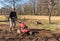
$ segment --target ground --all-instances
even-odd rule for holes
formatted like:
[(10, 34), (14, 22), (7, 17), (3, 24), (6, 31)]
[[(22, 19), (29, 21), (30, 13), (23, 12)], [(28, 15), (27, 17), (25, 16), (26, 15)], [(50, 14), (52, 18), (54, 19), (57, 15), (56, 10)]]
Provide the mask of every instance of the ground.
[[(26, 15), (22, 16), (23, 15), (19, 16), (19, 21), (21, 17), (21, 19), (24, 23), (25, 21), (25, 23), (28, 27), (30, 30), (34, 32), (34, 35), (30, 35), (26, 36), (28, 35), (22, 35), (24, 36), (20, 35), (19, 37), (15, 31), (12, 31), (15, 33), (9, 33), (8, 29), (9, 31), (9, 22), (0, 22), (0, 41), (60, 41), (60, 18), (59, 20), (60, 17), (54, 16), (55, 17), (51, 17), (52, 23), (53, 24), (49, 24), (48, 21), (48, 16), (33, 16), (29, 15), (25, 16)], [(4, 20), (7, 19), (3, 17), (2, 19), (2, 16), (0, 16), (1, 17), (0, 20)], [(17, 21), (17, 25), (16, 28), (19, 28), (19, 23)], [(42, 24), (36, 24), (36, 21), (40, 22)], [(7, 30), (7, 31), (6, 32), (6, 30)]]
[(6, 33), (2, 32), (4, 31), (0, 32), (0, 41), (60, 41), (60, 32), (52, 31), (41, 29), (31, 29), (29, 30), (34, 32), (34, 34), (32, 35), (27, 35), (29, 36), (25, 35), (19, 35), (18, 37), (17, 33), (13, 32), (15, 33), (8, 33), (10, 32)]

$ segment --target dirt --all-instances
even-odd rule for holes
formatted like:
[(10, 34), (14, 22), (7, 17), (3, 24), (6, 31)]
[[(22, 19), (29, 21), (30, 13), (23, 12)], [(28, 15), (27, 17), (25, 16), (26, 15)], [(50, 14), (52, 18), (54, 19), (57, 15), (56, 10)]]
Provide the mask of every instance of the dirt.
[[(8, 26), (8, 25), (3, 25), (3, 26), (2, 25), (0, 25), (1, 27), (0, 27), (0, 41), (60, 41), (60, 32), (57, 31), (49, 31), (49, 30), (45, 30), (45, 29), (30, 29), (31, 32), (33, 32), (33, 34), (32, 35), (20, 34), (19, 36), (16, 32), (16, 30), (11, 33), (7, 30), (6, 26)], [(5, 26), (4, 28), (3, 26)], [(2, 27), (2, 28), (1, 28)], [(5, 29), (6, 28), (6, 29)]]

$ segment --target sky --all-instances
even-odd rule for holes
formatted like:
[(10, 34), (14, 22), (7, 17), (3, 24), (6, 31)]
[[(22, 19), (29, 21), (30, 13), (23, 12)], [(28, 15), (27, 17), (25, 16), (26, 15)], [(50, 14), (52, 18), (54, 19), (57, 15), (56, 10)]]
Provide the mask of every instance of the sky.
[[(22, 0), (17, 3), (23, 4), (27, 2), (29, 2), (29, 0)], [(0, 0), (0, 8), (4, 6), (3, 1), (4, 3), (4, 0)], [(8, 4), (9, 3), (6, 3), (4, 4)], [(9, 4), (9, 5), (10, 5), (11, 4)]]

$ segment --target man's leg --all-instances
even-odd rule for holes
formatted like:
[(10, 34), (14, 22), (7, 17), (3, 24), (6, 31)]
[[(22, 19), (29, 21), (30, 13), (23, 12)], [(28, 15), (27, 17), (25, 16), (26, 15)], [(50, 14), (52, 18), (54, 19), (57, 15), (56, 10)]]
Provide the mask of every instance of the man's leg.
[(9, 19), (10, 23), (10, 26), (9, 30), (12, 31), (12, 21), (13, 20)]
[(16, 26), (16, 21), (14, 19), (13, 21), (13, 26), (14, 30)]

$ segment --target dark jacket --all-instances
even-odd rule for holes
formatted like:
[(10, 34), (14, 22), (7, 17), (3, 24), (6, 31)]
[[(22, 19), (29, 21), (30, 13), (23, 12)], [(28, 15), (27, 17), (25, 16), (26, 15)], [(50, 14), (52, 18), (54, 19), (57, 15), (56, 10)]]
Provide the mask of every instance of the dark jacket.
[(17, 17), (17, 16), (16, 12), (12, 12), (12, 10), (9, 16), (9, 18), (14, 19), (18, 18)]

